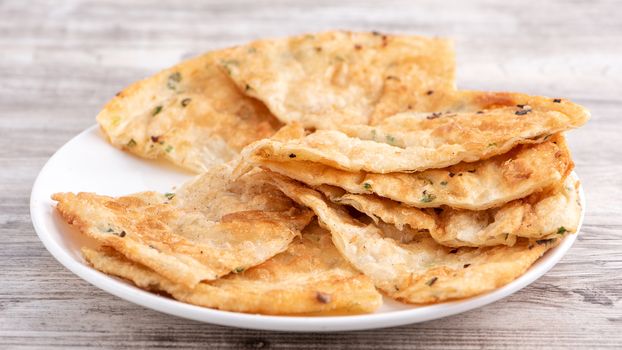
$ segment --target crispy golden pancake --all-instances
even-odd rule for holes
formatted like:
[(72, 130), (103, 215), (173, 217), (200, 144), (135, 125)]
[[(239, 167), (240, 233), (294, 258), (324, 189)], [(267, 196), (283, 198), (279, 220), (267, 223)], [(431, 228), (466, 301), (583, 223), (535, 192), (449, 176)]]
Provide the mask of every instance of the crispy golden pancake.
[(438, 207), (442, 205), (471, 210), (482, 210), (501, 205), (515, 199), (521, 198), (560, 182), (569, 174), (574, 165), (563, 136), (558, 134), (539, 144), (519, 145), (509, 152), (489, 159), (471, 163), (462, 163), (442, 169), (430, 169), (412, 174), (400, 173), (375, 174), (362, 171), (352, 172), (309, 161), (298, 161), (296, 157), (285, 161), (275, 161), (259, 157), (253, 159), (258, 165), (302, 182), (313, 187), (324, 185), (338, 186), (350, 193), (363, 194), (375, 194), (419, 208)]
[(327, 201), (321, 194), (294, 181), (275, 174), (274, 181), (290, 198), (313, 209), (321, 223), (331, 231), (333, 241), (340, 252), (352, 265), (372, 279), (377, 287), (393, 298), (410, 303), (428, 303), (474, 296), (507, 284), (522, 274), (547, 250), (558, 243), (559, 239), (549, 239), (530, 242), (523, 238), (513, 246), (500, 246), (480, 248), (452, 248), (439, 245), (426, 232), (413, 232), (407, 243), (402, 243), (394, 239), (395, 234), (391, 232), (397, 227), (384, 223), (365, 223), (355, 219), (342, 208)]
[[(261, 140), (246, 148), (244, 152), (248, 159), (256, 158), (271, 161), (293, 160), (314, 162), (349, 171), (366, 171), (374, 173), (413, 172), (434, 168), (442, 168), (462, 162), (473, 162), (505, 153), (519, 144), (539, 143), (547, 139), (549, 135), (580, 126), (587, 121), (589, 114), (584, 108), (566, 101), (557, 102), (553, 99), (516, 94), (499, 93), (496, 102), (513, 103), (509, 105), (479, 103), (490, 108), (482, 111), (472, 112), (469, 107), (462, 107), (467, 112), (455, 112), (439, 114), (402, 113), (384, 120), (377, 126), (359, 125), (341, 125), (338, 130), (319, 130), (302, 138), (284, 142), (270, 139)], [(485, 101), (492, 101), (494, 97), (488, 97)], [(480, 93), (486, 96), (490, 93)]]
[(252, 172), (233, 183), (218, 180), (220, 176), (226, 178), (228, 169), (226, 164), (211, 169), (185, 188), (197, 190), (194, 194), (180, 193), (180, 198), (171, 200), (172, 194), (147, 192), (116, 198), (87, 193), (56, 193), (52, 198), (58, 202), (57, 209), (65, 220), (76, 227), (84, 234), (112, 247), (129, 259), (147, 266), (172, 281), (191, 287), (203, 280), (214, 280), (234, 270), (256, 265), (285, 250), (291, 241), (312, 218), (312, 214), (309, 210), (298, 207), (273, 186), (261, 185), (262, 173)]
[(374, 33), (357, 33), (341, 31), (335, 31), (276, 39), (261, 40), (224, 51), (220, 64), (222, 68), (246, 94), (263, 101), (282, 122), (300, 121), (305, 127), (328, 128), (341, 124), (368, 124), (377, 104), (390, 105), (403, 94), (409, 94), (409, 103), (427, 111), (427, 101), (435, 91), (454, 89), (455, 68), (453, 46), (448, 40), (415, 36), (399, 36)]
[(305, 230), (301, 238), (297, 238), (284, 252), (277, 255), (262, 264), (243, 271), (238, 271), (215, 281), (200, 283), (192, 288), (176, 283), (160, 275), (143, 265), (130, 261), (110, 248), (97, 250), (82, 249), (86, 259), (98, 270), (130, 280), (139, 287), (169, 294), (178, 300), (197, 305), (231, 311), (270, 314), (298, 314), (353, 313), (372, 312), (381, 305), (382, 299), (369, 278), (352, 268), (348, 262), (343, 259), (331, 241), (331, 235), (315, 223)]
[(341, 189), (329, 186), (322, 186), (317, 188), (333, 202), (344, 205), (349, 205), (370, 217), (377, 223), (381, 221), (394, 225), (408, 237), (412, 232), (427, 231), (436, 242), (445, 246), (454, 247), (470, 246), (475, 247), (501, 245), (514, 245), (518, 236), (538, 240), (558, 237), (563, 234), (576, 232), (580, 220), (581, 210), (578, 193), (578, 182), (569, 177), (562, 186), (558, 185), (525, 198), (513, 201), (498, 208), (479, 211), (463, 210), (445, 207), (440, 210), (424, 210), (408, 206), (402, 203), (372, 195), (347, 194)]
[(220, 52), (213, 52), (188, 60), (144, 80), (135, 83), (122, 91), (107, 104), (97, 117), (103, 133), (112, 144), (144, 158), (163, 158), (197, 173), (204, 171), (212, 165), (229, 161), (245, 146), (254, 141), (270, 136), (280, 127), (280, 123), (267, 109), (263, 104), (242, 94), (228, 77), (217, 68)]
[[(401, 99), (387, 100), (382, 106), (378, 105), (376, 109), (382, 109), (382, 113), (376, 113), (369, 123), (373, 125), (384, 125), (386, 119), (390, 119), (394, 116), (405, 113), (420, 112), (415, 114), (421, 119), (426, 119), (430, 120), (450, 116), (455, 113), (484, 112), (488, 110), (506, 107), (517, 107), (521, 109), (529, 109), (547, 111), (557, 111), (569, 115), (575, 115), (578, 120), (589, 118), (589, 112), (584, 108), (565, 99), (544, 97), (545, 96), (532, 96), (521, 93), (447, 89), (436, 91), (426, 99), (424, 104), (413, 104), (420, 99), (408, 94), (400, 94)], [(525, 114), (530, 112), (521, 111)]]

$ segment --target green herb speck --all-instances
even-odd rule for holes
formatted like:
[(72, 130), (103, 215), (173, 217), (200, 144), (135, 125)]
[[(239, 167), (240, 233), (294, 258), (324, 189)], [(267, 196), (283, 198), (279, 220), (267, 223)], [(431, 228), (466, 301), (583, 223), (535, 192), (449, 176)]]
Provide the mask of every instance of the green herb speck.
[(181, 74), (178, 72), (176, 72), (172, 74), (167, 78), (171, 81), (178, 82), (182, 81), (181, 80)]
[(245, 268), (243, 267), (236, 267), (232, 272), (236, 273), (240, 273), (244, 272)]
[(424, 191), (422, 198), (421, 197), (421, 202), (425, 203), (429, 203), (433, 201), (436, 197), (435, 195), (430, 193), (425, 193)]
[(442, 181), (441, 180), (440, 185), (445, 186), (449, 183), (446, 181)]
[(153, 111), (152, 114), (152, 116), (155, 116), (161, 112), (163, 108), (162, 106), (156, 106)]
[(370, 183), (365, 182), (363, 185), (364, 189), (369, 190), (371, 190), (372, 186)]
[(228, 75), (232, 75), (232, 69), (230, 69), (234, 66), (239, 66), (239, 61), (235, 60), (225, 60), (221, 62), (221, 64), (226, 71)]
[(136, 141), (132, 138), (127, 144), (128, 147), (133, 147), (137, 145)]
[(164, 196), (169, 200), (170, 200), (175, 197), (175, 193), (165, 193)]
[(165, 149), (165, 152), (170, 153), (173, 149), (174, 148), (170, 145), (167, 145)]
[(182, 79), (182, 77), (180, 73), (178, 72), (177, 72), (170, 74), (167, 80), (167, 87), (172, 90), (176, 90), (179, 83)]
[(386, 135), (386, 139), (390, 144), (394, 144), (395, 142), (395, 137), (391, 135)]
[(569, 231), (563, 226), (560, 226), (557, 231), (557, 234), (563, 235), (565, 233)]

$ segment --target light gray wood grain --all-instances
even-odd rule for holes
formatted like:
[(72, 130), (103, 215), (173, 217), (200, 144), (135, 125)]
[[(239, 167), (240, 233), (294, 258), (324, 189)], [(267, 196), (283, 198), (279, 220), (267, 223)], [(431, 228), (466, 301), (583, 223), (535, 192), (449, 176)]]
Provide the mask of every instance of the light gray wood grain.
[[(0, 218), (0, 348), (134, 347), (141, 348), (183, 347), (188, 348), (415, 348), (622, 348), (622, 157), (622, 7), (615, 1), (429, 1), (338, 2), (334, 1), (195, 1), (162, 3), (158, 1), (0, 1)], [(38, 240), (31, 226), (28, 210), (29, 190), (41, 166), (58, 147), (89, 125), (104, 102), (125, 85), (194, 54), (260, 37), (275, 36), (337, 28), (448, 36), (456, 40), (459, 87), (498, 90), (512, 90), (570, 98), (589, 107), (594, 117), (588, 125), (568, 136), (587, 195), (588, 206), (583, 232), (566, 257), (551, 271), (529, 287), (500, 302), (464, 314), (426, 323), (383, 330), (327, 334), (296, 334), (241, 330), (202, 324), (154, 312), (113, 297), (77, 278), (54, 260)]]

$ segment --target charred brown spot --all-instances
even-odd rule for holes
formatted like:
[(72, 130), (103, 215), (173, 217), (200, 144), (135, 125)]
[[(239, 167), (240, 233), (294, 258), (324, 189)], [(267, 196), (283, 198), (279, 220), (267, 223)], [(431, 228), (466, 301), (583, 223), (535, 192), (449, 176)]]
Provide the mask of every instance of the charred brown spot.
[(561, 103), (561, 99), (557, 98), (556, 98), (552, 100), (554, 101), (552, 102), (557, 103)]
[(387, 35), (382, 35), (382, 47), (386, 47), (388, 43), (388, 39)]
[(525, 115), (532, 111), (529, 109), (522, 109), (517, 111), (514, 113), (517, 115)]
[(425, 118), (429, 120), (440, 118), (438, 117), (440, 117), (442, 113), (439, 113), (435, 112)]
[(471, 264), (465, 264), (464, 263), (463, 268), (468, 268)]
[(363, 47), (359, 44), (355, 44), (357, 45), (354, 45), (355, 50), (361, 50), (362, 48)]
[(321, 303), (326, 304), (330, 303), (332, 299), (331, 295), (327, 293), (321, 292), (317, 292), (316, 295), (316, 300)]
[(456, 248), (453, 249), (448, 252), (451, 254), (456, 254), (458, 251), (458, 249)]
[(552, 238), (550, 239), (544, 239), (538, 240), (535, 242), (539, 245), (544, 245), (552, 243), (556, 241), (556, 238)]
[(160, 136), (151, 136), (151, 141), (155, 143), (157, 143), (159, 140)]
[(426, 93), (426, 95), (431, 95), (435, 92), (432, 90), (428, 90)]
[(289, 156), (289, 158), (296, 158), (296, 154), (292, 153), (290, 153)]
[(432, 286), (438, 279), (439, 278), (435, 276), (435, 277), (432, 278), (425, 283), (429, 286)]

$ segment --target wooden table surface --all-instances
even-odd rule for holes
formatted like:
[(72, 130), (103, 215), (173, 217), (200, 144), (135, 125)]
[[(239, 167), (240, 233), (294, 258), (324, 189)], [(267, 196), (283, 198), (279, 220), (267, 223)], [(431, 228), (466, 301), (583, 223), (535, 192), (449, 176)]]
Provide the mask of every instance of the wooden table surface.
[[(132, 347), (237, 348), (413, 348), (581, 348), (622, 347), (622, 124), (622, 6), (613, 1), (455, 1), (385, 1), (365, 4), (347, 1), (191, 1), (165, 4), (158, 1), (0, 1), (0, 225), (2, 240), (0, 247), (0, 348)], [(570, 145), (588, 198), (584, 227), (575, 245), (558, 265), (532, 285), (503, 300), (474, 311), (426, 323), (381, 330), (323, 334), (302, 334), (241, 330), (199, 323), (155, 312), (114, 297), (79, 279), (53, 259), (38, 239), (31, 225), (28, 202), (32, 184), (43, 163), (65, 142), (94, 122), (94, 116), (106, 101), (125, 85), (200, 52), (267, 36), (278, 36), (337, 28), (437, 35), (456, 39), (459, 88), (517, 91), (569, 98), (588, 107), (594, 116), (588, 125), (569, 134)]]

